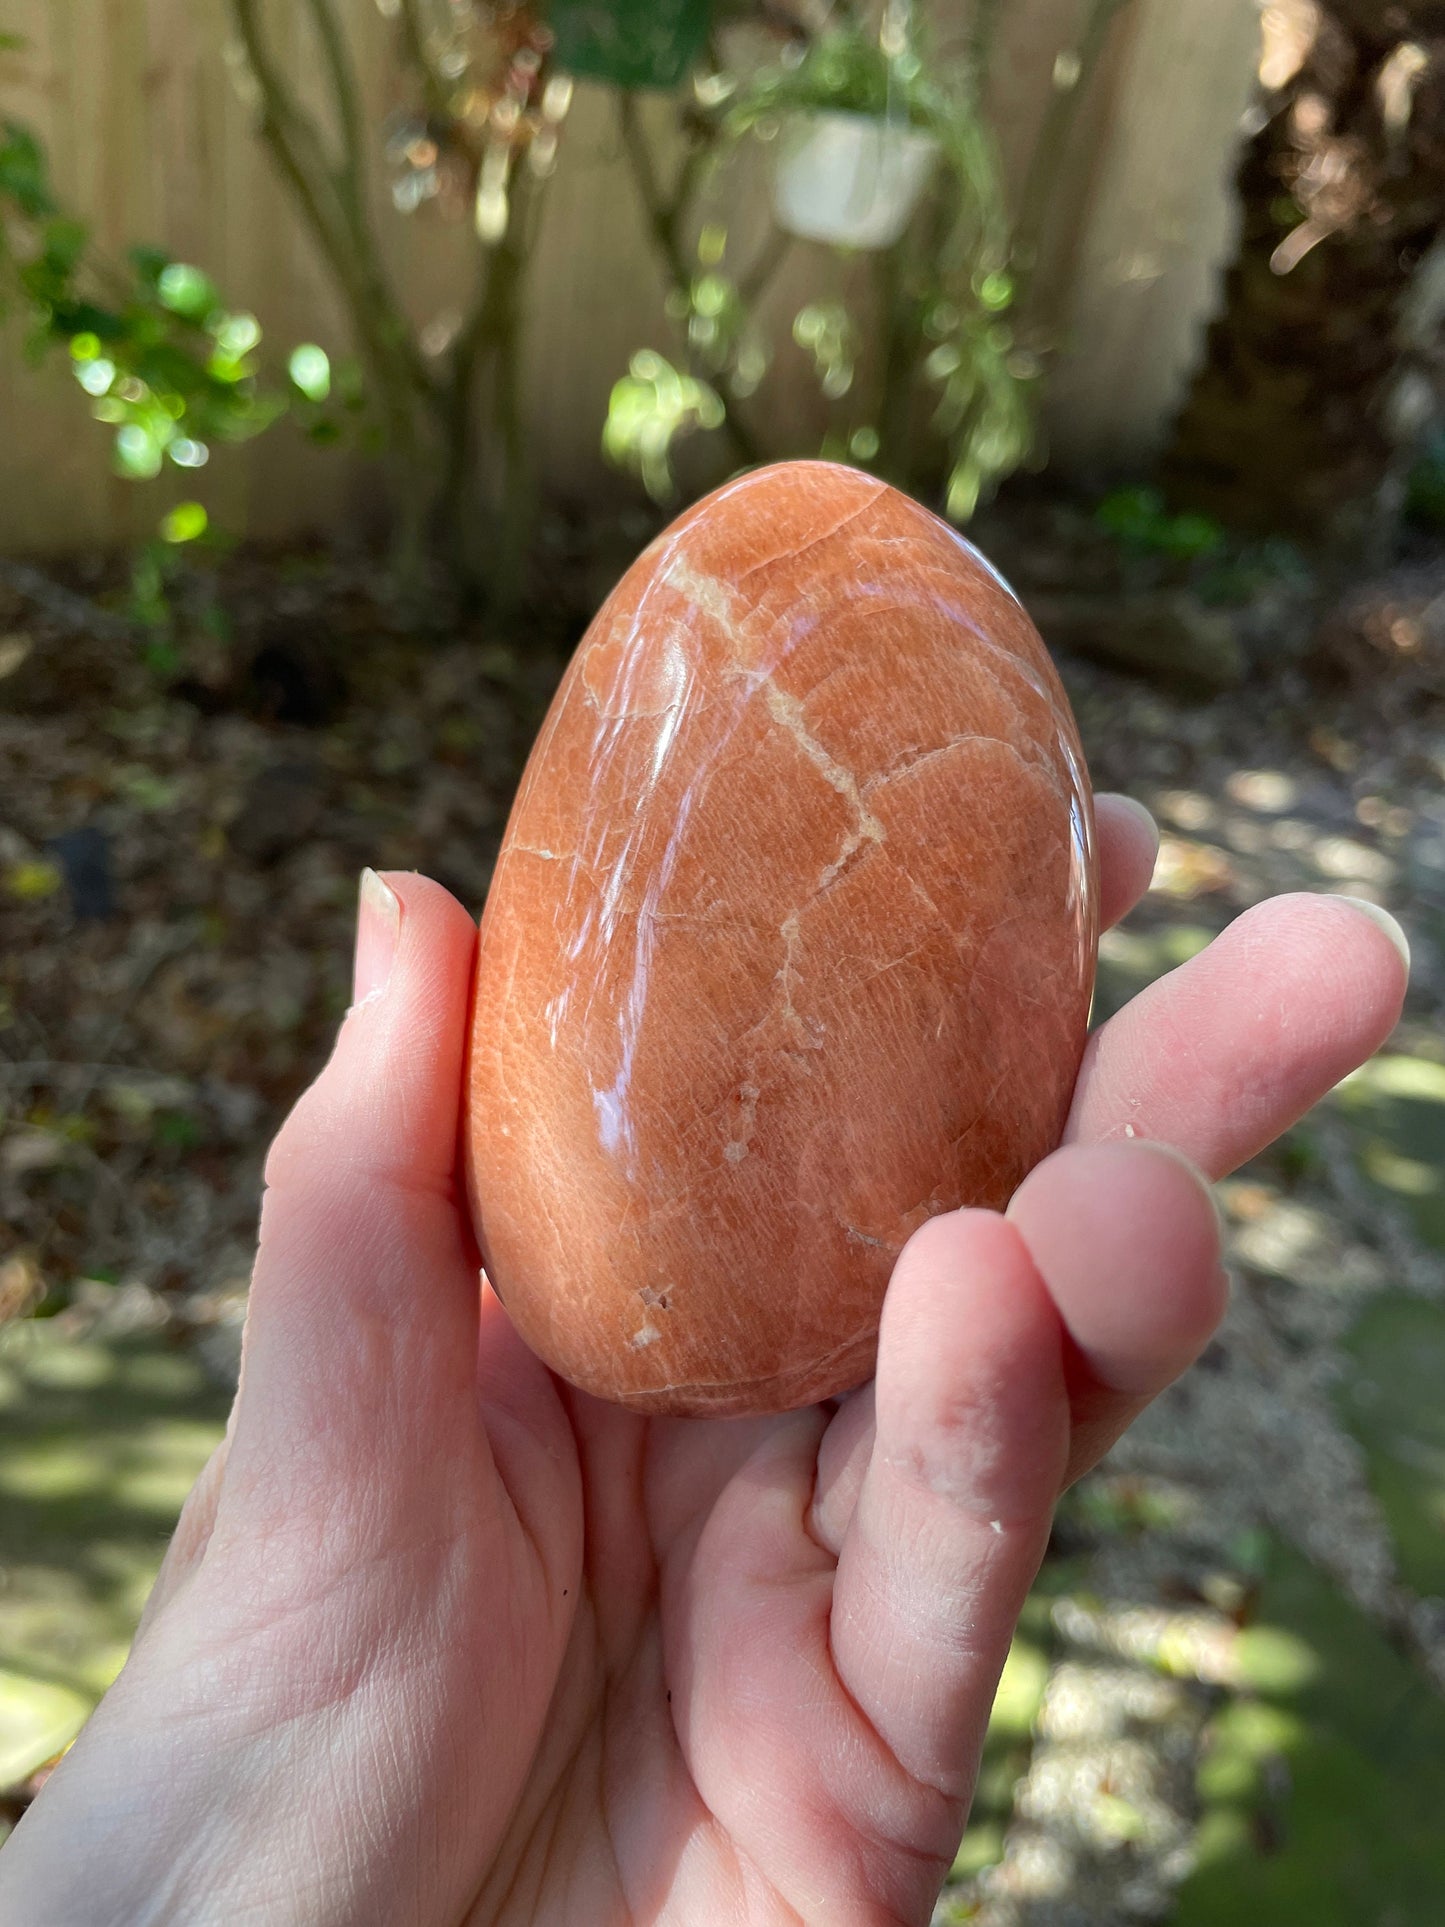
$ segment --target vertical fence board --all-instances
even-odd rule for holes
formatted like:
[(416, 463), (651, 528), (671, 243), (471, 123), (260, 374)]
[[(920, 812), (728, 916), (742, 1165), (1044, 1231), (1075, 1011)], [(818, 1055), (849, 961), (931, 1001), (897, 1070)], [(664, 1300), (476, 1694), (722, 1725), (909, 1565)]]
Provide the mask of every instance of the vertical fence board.
[(1119, 101), (1106, 126), (1077, 256), (1064, 298), (1063, 355), (1049, 404), (1056, 451), (1065, 462), (1119, 470), (1147, 460), (1167, 430), (1199, 351), (1238, 228), (1232, 181), (1243, 117), (1255, 87), (1260, 44), (1259, 9), (1254, 0), (1138, 0), (1120, 77)]

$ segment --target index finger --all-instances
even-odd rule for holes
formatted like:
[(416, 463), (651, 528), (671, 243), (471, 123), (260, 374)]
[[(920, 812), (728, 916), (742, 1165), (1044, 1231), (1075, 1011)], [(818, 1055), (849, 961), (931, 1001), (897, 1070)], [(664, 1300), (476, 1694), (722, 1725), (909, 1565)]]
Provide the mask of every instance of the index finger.
[(1348, 898), (1301, 894), (1278, 897), (1246, 911), (1202, 953), (1144, 990), (1089, 1040), (1063, 1141), (1087, 1143), (1134, 1137), (1173, 1145), (1213, 1178), (1221, 1177), (1262, 1150), (1383, 1044), (1398, 1021), (1408, 978), (1408, 948), (1397, 924), (1378, 908)]

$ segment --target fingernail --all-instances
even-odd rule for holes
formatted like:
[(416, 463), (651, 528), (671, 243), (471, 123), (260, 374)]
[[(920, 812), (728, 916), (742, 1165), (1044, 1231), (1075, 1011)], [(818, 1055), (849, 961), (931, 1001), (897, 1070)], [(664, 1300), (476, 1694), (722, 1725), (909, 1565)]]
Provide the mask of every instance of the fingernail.
[(396, 894), (372, 868), (366, 868), (361, 875), (353, 980), (353, 1007), (377, 998), (386, 988), (398, 945), (401, 923), (401, 904)]
[(1102, 801), (1106, 796), (1111, 806), (1121, 806), (1130, 812), (1148, 832), (1152, 840), (1156, 856), (1160, 845), (1160, 827), (1147, 806), (1132, 796), (1116, 792), (1104, 792), (1098, 800)]
[(1150, 1149), (1164, 1154), (1187, 1171), (1208, 1198), (1214, 1211), (1222, 1248), (1227, 1242), (1230, 1231), (1230, 1223), (1217, 1189), (1207, 1174), (1197, 1163), (1178, 1147), (1164, 1140), (1138, 1140)]
[(1349, 896), (1341, 896), (1339, 900), (1349, 904), (1371, 920), (1390, 940), (1399, 954), (1408, 975), (1411, 965), (1411, 954), (1408, 940), (1402, 927), (1391, 914), (1379, 906), (1366, 900)]

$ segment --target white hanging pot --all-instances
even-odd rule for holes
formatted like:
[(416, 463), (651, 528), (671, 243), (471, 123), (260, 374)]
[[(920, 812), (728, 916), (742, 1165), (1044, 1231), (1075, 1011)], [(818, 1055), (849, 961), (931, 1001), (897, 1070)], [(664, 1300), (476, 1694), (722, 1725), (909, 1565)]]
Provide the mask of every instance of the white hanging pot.
[(801, 238), (864, 250), (884, 250), (900, 240), (937, 164), (940, 149), (936, 138), (925, 130), (868, 115), (828, 110), (794, 116), (782, 133), (774, 184), (775, 215), (780, 226)]

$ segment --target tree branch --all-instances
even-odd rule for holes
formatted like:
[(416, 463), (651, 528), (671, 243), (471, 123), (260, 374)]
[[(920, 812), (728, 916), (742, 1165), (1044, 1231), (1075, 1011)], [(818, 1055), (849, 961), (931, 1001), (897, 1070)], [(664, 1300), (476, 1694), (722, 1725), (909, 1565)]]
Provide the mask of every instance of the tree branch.
[[(436, 493), (419, 408), (431, 405), (435, 386), (409, 323), (396, 302), (379, 258), (367, 211), (358, 144), (350, 150), (355, 172), (348, 176), (346, 163), (333, 172), (316, 124), (295, 99), (270, 54), (258, 15), (258, 0), (229, 0), (231, 15), (254, 76), (261, 103), (260, 134), (292, 192), (345, 299), (355, 337), (373, 383), (386, 434), (395, 481), (394, 565), (404, 598), (419, 606), (424, 598), (426, 533)], [(338, 41), (339, 72), (347, 84), (351, 76)], [(338, 106), (344, 118), (351, 105)]]
[[(650, 148), (638, 117), (635, 100), (629, 92), (619, 94), (617, 111), (620, 134), (654, 243), (675, 291), (690, 296), (693, 277), (691, 264), (685, 254), (678, 234), (691, 200), (706, 153), (693, 147), (681, 167), (671, 195), (664, 201)], [(716, 389), (724, 412), (724, 423), (740, 460), (753, 466), (762, 458), (758, 444), (739, 412), (735, 399), (727, 393), (725, 383)]]
[(976, 94), (981, 100), (986, 90), (1003, 0), (975, 0), (966, 41), (966, 56)]
[(230, 0), (232, 15), (261, 95), (261, 134), (297, 200), (346, 297), (359, 341), (392, 413), (405, 406), (396, 390), (430, 400), (433, 383), (411, 333), (392, 295), (374, 243), (360, 181), (351, 195), (329, 164), (322, 139), (311, 117), (301, 108), (271, 58), (258, 17), (258, 0)]
[(338, 174), (349, 196), (359, 204), (363, 193), (365, 138), (355, 77), (343, 34), (330, 0), (306, 0), (321, 45), (333, 94), (342, 140), (342, 159)]
[(400, 0), (399, 22), (406, 57), (422, 77), (425, 102), (428, 114), (438, 119), (451, 118), (451, 91), (445, 78), (433, 64), (427, 45), (425, 29), (422, 18), (420, 0)]

